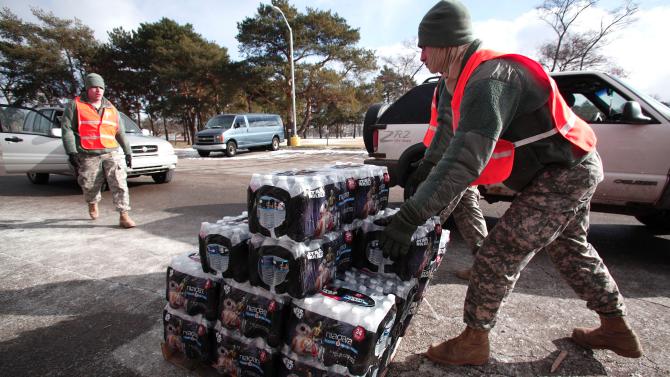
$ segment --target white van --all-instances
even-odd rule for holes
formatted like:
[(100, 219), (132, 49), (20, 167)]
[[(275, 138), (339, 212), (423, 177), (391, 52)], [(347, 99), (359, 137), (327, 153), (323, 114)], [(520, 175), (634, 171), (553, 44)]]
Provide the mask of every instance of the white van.
[(196, 133), (193, 147), (201, 157), (207, 157), (212, 152), (224, 152), (229, 157), (233, 157), (237, 152), (237, 148), (267, 148), (274, 151), (278, 150), (280, 143), (285, 140), (283, 123), (279, 115), (271, 114), (221, 114), (215, 116), (208, 121), (204, 129)]

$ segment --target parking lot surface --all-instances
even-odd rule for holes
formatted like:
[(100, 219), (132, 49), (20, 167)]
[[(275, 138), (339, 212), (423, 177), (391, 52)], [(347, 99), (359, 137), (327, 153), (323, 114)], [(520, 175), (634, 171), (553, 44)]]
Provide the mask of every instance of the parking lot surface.
[[(53, 177), (48, 185), (32, 185), (25, 176), (0, 176), (0, 376), (195, 376), (164, 361), (159, 346), (162, 339), (162, 309), (165, 304), (165, 269), (172, 256), (197, 249), (197, 234), (201, 222), (237, 214), (246, 209), (246, 188), (252, 173), (322, 165), (338, 161), (361, 162), (367, 156), (359, 151), (284, 149), (277, 152), (242, 152), (234, 158), (217, 157), (199, 158), (191, 151), (182, 149), (174, 181), (159, 186), (148, 178), (129, 179), (133, 217), (139, 226), (128, 231), (118, 228), (118, 214), (113, 211), (110, 192), (104, 192), (99, 220), (90, 221), (80, 191), (71, 177)], [(597, 317), (575, 295), (541, 251), (529, 264), (503, 307), (497, 325), (491, 333), (491, 362), (481, 367), (440, 367), (421, 356), (429, 345), (457, 335), (463, 329), (462, 310), (467, 283), (456, 278), (452, 271), (467, 267), (473, 259), (455, 230), (445, 260), (432, 282), (426, 299), (413, 321), (389, 370), (388, 376), (469, 376), (600, 375), (623, 376), (670, 376), (670, 358), (666, 349), (670, 341), (670, 235), (653, 233), (631, 217), (594, 213), (589, 238), (601, 255), (626, 298), (630, 322), (640, 336), (646, 354), (641, 359), (626, 359), (607, 351), (591, 351), (580, 348), (568, 340), (573, 327), (597, 325)], [(508, 205), (481, 203), (491, 227)], [(569, 352), (554, 374), (550, 373), (551, 365), (562, 350)], [(391, 197), (392, 206), (399, 206), (403, 193), (394, 187)]]

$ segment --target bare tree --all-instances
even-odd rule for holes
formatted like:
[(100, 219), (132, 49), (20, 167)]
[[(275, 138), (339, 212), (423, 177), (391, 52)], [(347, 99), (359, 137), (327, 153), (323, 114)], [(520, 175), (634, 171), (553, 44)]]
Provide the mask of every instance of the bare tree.
[(635, 15), (639, 9), (636, 3), (631, 0), (624, 0), (621, 6), (611, 10), (606, 11), (606, 15), (601, 19), (597, 28), (588, 29), (584, 31), (574, 31), (578, 26), (578, 19), (585, 14), (588, 9), (598, 5), (599, 0), (546, 0), (537, 8), (540, 14), (540, 18), (550, 25), (556, 34), (556, 39), (544, 44), (539, 48), (540, 62), (551, 71), (576, 70), (604, 67), (606, 66), (621, 73), (624, 71), (610, 62), (608, 57), (601, 53), (601, 49), (607, 44), (614, 33), (627, 27), (636, 21)]
[(402, 42), (403, 47), (405, 52), (401, 54), (391, 57), (383, 57), (382, 60), (385, 66), (390, 67), (394, 72), (400, 76), (407, 77), (413, 80), (415, 76), (423, 66), (423, 64), (420, 60), (420, 50), (417, 46), (417, 38), (413, 38)]

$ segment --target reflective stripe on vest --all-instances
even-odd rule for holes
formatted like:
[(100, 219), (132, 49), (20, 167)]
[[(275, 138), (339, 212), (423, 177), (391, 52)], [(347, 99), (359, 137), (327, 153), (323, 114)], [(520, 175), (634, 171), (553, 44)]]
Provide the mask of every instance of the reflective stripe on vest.
[(437, 121), (437, 97), (438, 89), (440, 85), (441, 81), (438, 81), (434, 91), (432, 100), (431, 105), (431, 109), (429, 125), (427, 130), (424, 136), (423, 143), (427, 149), (430, 145), (437, 129), (438, 122)]
[(92, 150), (100, 149), (117, 148), (119, 145), (115, 138), (119, 128), (118, 121), (118, 113), (114, 107), (103, 109), (102, 115), (99, 115), (97, 111), (92, 105), (81, 101), (80, 97), (76, 97), (75, 102), (77, 110), (78, 125), (78, 129), (81, 145), (83, 149)]
[(548, 104), (550, 112), (554, 121), (554, 128), (546, 132), (517, 141), (513, 143), (502, 139), (498, 140), (492, 155), (481, 174), (471, 185), (499, 183), (508, 178), (511, 173), (514, 159), (514, 148), (522, 146), (549, 137), (558, 133), (577, 147), (587, 152), (594, 150), (596, 143), (595, 133), (587, 123), (575, 115), (562, 97), (555, 82), (542, 67), (539, 63), (522, 55), (501, 53), (490, 50), (477, 50), (469, 59), (459, 77), (451, 104), (453, 117), (452, 126), (454, 134), (457, 130), (460, 117), (460, 107), (465, 87), (469, 78), (477, 67), (485, 61), (497, 58), (509, 59), (518, 62), (531, 71), (532, 74), (544, 81), (549, 83), (551, 89)]

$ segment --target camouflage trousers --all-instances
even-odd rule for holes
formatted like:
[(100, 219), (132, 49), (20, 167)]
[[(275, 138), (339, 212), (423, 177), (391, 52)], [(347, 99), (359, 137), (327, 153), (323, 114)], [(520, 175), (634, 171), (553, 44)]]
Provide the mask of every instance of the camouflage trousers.
[(515, 198), (510, 207), (491, 230), (476, 255), (464, 306), (464, 321), (468, 326), (478, 329), (491, 329), (495, 324), (497, 313), (503, 301), (512, 290), (522, 270), (536, 253), (544, 249), (562, 276), (589, 308), (604, 316), (621, 316), (625, 314), (624, 301), (615, 282), (595, 249), (587, 240), (589, 221), (590, 202), (598, 184), (603, 178), (602, 164), (599, 155), (594, 152), (581, 163), (571, 168), (559, 167), (546, 168)]
[(82, 153), (77, 154), (80, 166), (78, 173), (78, 182), (83, 192), (86, 203), (98, 203), (101, 199), (101, 190), (104, 182), (106, 181), (112, 194), (114, 204), (118, 212), (125, 212), (130, 210), (130, 205), (128, 189), (126, 180), (127, 176), (125, 166), (125, 161), (123, 155), (117, 152), (114, 152), (101, 155), (89, 155)]
[(463, 193), (459, 201), (452, 201), (450, 205), (444, 210), (440, 214), (443, 224), (451, 213), (457, 228), (469, 248), (474, 255), (482, 244), (488, 233), (486, 223), (482, 212), (479, 206), (480, 194), (476, 186), (469, 186)]

